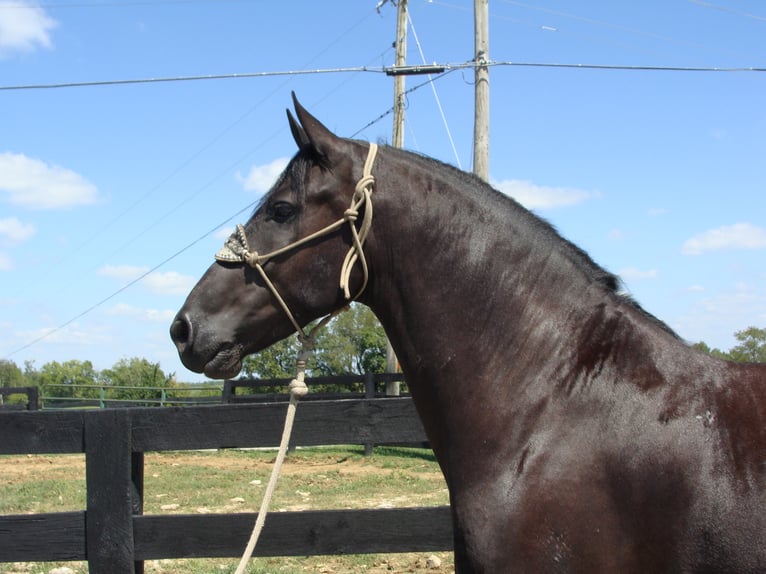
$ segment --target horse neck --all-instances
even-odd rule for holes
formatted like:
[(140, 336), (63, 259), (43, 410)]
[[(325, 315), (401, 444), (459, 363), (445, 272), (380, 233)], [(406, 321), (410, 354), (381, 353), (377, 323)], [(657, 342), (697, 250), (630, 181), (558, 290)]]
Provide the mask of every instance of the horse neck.
[(540, 349), (564, 358), (577, 352), (578, 328), (592, 319), (593, 310), (623, 306), (623, 312), (631, 316), (636, 308), (622, 300), (598, 277), (606, 275), (581, 252), (561, 238), (548, 225), (477, 180), (459, 174), (453, 169), (419, 158), (395, 155), (393, 165), (382, 159), (376, 194), (376, 216), (370, 241), (370, 259), (374, 277), (368, 302), (383, 324), (408, 378), (451, 380), (479, 379), (528, 369), (529, 356), (539, 357)]

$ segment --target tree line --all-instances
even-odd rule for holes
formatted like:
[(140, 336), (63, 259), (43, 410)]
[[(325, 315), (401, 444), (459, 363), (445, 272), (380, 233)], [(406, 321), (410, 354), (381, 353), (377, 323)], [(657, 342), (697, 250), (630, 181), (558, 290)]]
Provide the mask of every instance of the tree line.
[(723, 351), (716, 348), (711, 348), (704, 342), (700, 342), (693, 345), (696, 348), (713, 356), (726, 360), (737, 362), (760, 363), (766, 363), (766, 329), (762, 329), (752, 326), (743, 330), (735, 332), (734, 336), (738, 343), (728, 351)]
[(0, 360), (0, 387), (36, 387), (41, 390), (43, 395), (67, 399), (77, 398), (84, 399), (96, 399), (101, 398), (102, 389), (110, 389), (109, 399), (130, 401), (153, 400), (161, 397), (163, 391), (178, 386), (173, 376), (166, 376), (158, 363), (152, 363), (144, 358), (122, 358), (109, 369), (99, 370), (95, 369), (91, 361), (70, 360), (65, 362), (51, 361), (37, 369), (32, 361), (26, 361), (23, 370), (13, 362), (6, 360)]
[[(174, 373), (166, 374), (159, 365), (142, 358), (123, 358), (109, 369), (97, 370), (90, 361), (71, 360), (60, 363), (56, 361), (50, 362), (37, 369), (32, 361), (27, 361), (22, 369), (10, 360), (0, 360), (0, 387), (39, 387), (45, 396), (80, 398), (98, 398), (104, 387), (111, 390), (109, 398), (117, 400), (146, 400), (159, 398), (161, 393), (178, 389), (189, 389), (193, 384), (178, 382)], [(338, 316), (318, 333), (315, 352), (308, 369), (308, 376), (380, 373), (385, 372), (386, 356), (386, 339), (384, 331), (370, 310), (362, 305), (352, 305), (349, 311)], [(301, 346), (296, 336), (292, 336), (244, 360), (241, 377), (259, 379), (284, 378), (295, 376), (295, 359)], [(735, 362), (766, 362), (766, 330), (752, 326), (735, 333), (736, 345), (727, 351), (711, 348), (704, 342), (693, 344), (695, 348), (714, 356)], [(337, 388), (331, 384), (311, 389), (320, 392), (364, 391), (361, 382), (358, 389)], [(261, 392), (281, 392), (283, 388), (263, 387)]]

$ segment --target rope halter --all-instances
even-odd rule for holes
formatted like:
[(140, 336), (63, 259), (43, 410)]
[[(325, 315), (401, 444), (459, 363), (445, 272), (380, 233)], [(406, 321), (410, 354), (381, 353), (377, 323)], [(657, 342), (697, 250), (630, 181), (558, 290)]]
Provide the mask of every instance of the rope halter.
[[(348, 222), (352, 237), (352, 243), (345, 257), (341, 268), (339, 284), (344, 293), (345, 299), (350, 302), (357, 299), (365, 290), (368, 280), (368, 268), (363, 248), (372, 224), (373, 208), (371, 199), (375, 179), (371, 173), (378, 147), (375, 143), (370, 143), (368, 153), (363, 170), (363, 174), (356, 184), (349, 208), (344, 212), (343, 217), (331, 224), (299, 240), (265, 254), (261, 254), (250, 249), (244, 227), (238, 223), (235, 230), (215, 256), (216, 261), (231, 263), (245, 263), (258, 271), (267, 286), (303, 340), (309, 339), (282, 297), (263, 269), (263, 265), (271, 259), (292, 250), (317, 238), (332, 233)], [(363, 276), (362, 286), (352, 297), (350, 291), (350, 275), (357, 260), (361, 265)], [(356, 223), (361, 208), (365, 209), (358, 230)]]
[[(377, 144), (370, 143), (361, 179), (357, 182), (350, 206), (339, 220), (310, 235), (264, 255), (250, 249), (244, 227), (240, 223), (226, 241), (223, 248), (216, 253), (215, 259), (222, 262), (237, 263), (243, 262), (256, 269), (275, 298), (299, 334), (301, 346), (296, 362), (297, 375), (289, 385), (290, 397), (280, 446), (252, 533), (235, 574), (244, 573), (264, 525), (269, 506), (288, 447), (298, 400), (309, 391), (305, 383), (306, 362), (314, 350), (315, 334), (336, 315), (348, 307), (341, 308), (323, 318), (307, 336), (263, 268), (264, 264), (272, 258), (287, 252), (317, 238), (333, 232), (348, 222), (352, 237), (352, 244), (342, 263), (339, 283), (347, 301), (355, 300), (363, 293), (368, 281), (368, 269), (363, 247), (371, 226), (373, 209), (371, 200), (374, 182), (371, 172), (377, 150)], [(362, 285), (352, 299), (349, 286), (351, 271), (358, 260), (361, 264), (363, 275)], [(356, 224), (361, 207), (364, 207), (364, 214), (358, 230)]]

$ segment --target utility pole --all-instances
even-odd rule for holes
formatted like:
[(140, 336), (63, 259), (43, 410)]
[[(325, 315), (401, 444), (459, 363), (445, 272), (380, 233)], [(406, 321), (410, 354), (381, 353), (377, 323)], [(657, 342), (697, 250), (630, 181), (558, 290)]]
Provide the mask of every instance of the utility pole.
[(488, 66), (489, 58), (489, 35), (488, 0), (474, 0), (475, 57), (475, 105), (473, 173), (487, 181), (489, 180), (489, 70)]
[[(393, 147), (402, 148), (404, 143), (405, 93), (405, 82), (406, 74), (396, 74), (394, 78), (394, 110), (392, 140)], [(397, 9), (397, 16), (395, 68), (405, 67), (406, 63), (408, 7), (407, 0), (398, 0)], [(386, 353), (386, 371), (390, 373), (396, 372), (398, 366), (396, 356), (389, 340), (387, 338)], [(400, 386), (399, 382), (386, 383), (385, 395), (390, 396), (398, 396), (400, 392)]]
[[(393, 125), (392, 146), (398, 148), (402, 148), (404, 141), (404, 132), (405, 100), (404, 95), (406, 74), (398, 74), (394, 76), (394, 108)], [(407, 34), (407, 0), (399, 0), (397, 6), (397, 22), (395, 51), (395, 68), (400, 68), (406, 66)]]

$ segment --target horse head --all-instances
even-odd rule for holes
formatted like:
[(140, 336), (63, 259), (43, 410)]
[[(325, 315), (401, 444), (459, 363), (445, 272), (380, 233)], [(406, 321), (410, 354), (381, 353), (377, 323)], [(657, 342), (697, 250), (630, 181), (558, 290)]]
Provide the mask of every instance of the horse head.
[(170, 333), (184, 365), (191, 370), (215, 378), (233, 377), (240, 371), (244, 357), (265, 348), (318, 318), (344, 306), (364, 289), (367, 279), (367, 270), (362, 249), (373, 210), (369, 202), (372, 181), (370, 171), (376, 146), (337, 137), (303, 108), (293, 94), (297, 120), (287, 111), (290, 127), (299, 150), (244, 226), (240, 224), (216, 256), (216, 260), (195, 286), (172, 323)]

